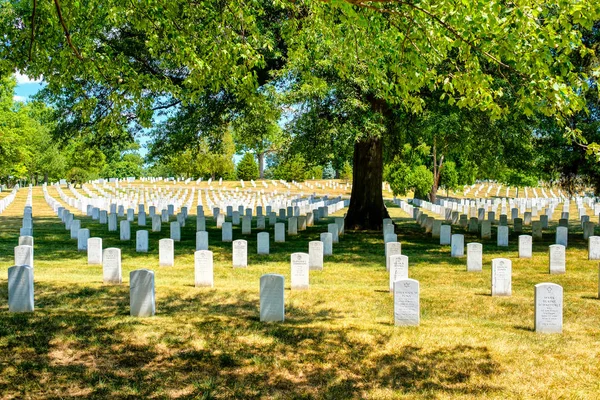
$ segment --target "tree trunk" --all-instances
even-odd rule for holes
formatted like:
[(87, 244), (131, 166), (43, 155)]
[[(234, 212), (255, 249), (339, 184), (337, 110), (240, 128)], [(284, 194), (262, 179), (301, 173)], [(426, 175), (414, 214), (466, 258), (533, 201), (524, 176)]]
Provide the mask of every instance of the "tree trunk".
[(430, 197), (429, 201), (432, 203), (436, 203), (437, 193), (437, 189), (438, 191), (441, 176), (441, 172), (443, 165), (444, 155), (441, 156), (438, 165), (437, 156), (437, 149), (435, 136), (434, 135), (433, 148), (433, 183), (432, 187), (429, 198)]
[(257, 155), (258, 160), (259, 172), (259, 177), (261, 180), (264, 179), (264, 163), (265, 153), (263, 152), (259, 152)]
[(390, 218), (383, 201), (382, 190), (383, 166), (383, 151), (381, 138), (370, 137), (362, 139), (354, 143), (353, 170), (353, 182), (350, 205), (345, 221), (345, 228), (351, 230), (382, 230), (383, 218)]

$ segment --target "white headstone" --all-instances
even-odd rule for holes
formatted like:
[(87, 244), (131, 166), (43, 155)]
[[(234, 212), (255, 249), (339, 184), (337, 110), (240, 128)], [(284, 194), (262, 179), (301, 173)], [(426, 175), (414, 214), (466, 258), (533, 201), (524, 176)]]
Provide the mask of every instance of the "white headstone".
[(94, 237), (88, 239), (87, 245), (88, 265), (102, 265), (102, 238)]
[(309, 241), (309, 268), (312, 270), (323, 270), (323, 263), (324, 249), (323, 242), (319, 241)]
[(33, 274), (33, 268), (27, 265), (18, 265), (8, 268), (8, 300), (9, 312), (34, 312), (34, 297)]
[(170, 238), (174, 241), (180, 241), (181, 239), (181, 230), (180, 223), (176, 221), (174, 221), (170, 223)]
[(141, 252), (145, 253), (149, 251), (148, 250), (149, 234), (147, 230), (138, 230), (136, 233), (136, 252)]
[(260, 232), (257, 236), (257, 254), (269, 254), (270, 249), (270, 245), (269, 240), (270, 242), (269, 233), (267, 232)]
[(561, 274), (566, 272), (566, 260), (565, 247), (559, 244), (549, 245), (549, 270), (550, 274)]
[(171, 239), (165, 239), (167, 238), (159, 240), (159, 266), (174, 266), (174, 241)]
[(130, 272), (130, 315), (140, 317), (149, 317), (155, 315), (155, 291), (154, 272), (146, 269), (138, 269)]
[(512, 265), (511, 260), (503, 258), (497, 258), (492, 260), (492, 296), (510, 296), (512, 289)]
[(387, 271), (391, 270), (390, 269), (390, 256), (395, 255), (400, 255), (401, 253), (401, 243), (399, 242), (387, 242), (385, 245), (386, 268)]
[(266, 274), (261, 276), (260, 281), (260, 322), (283, 322), (285, 313), (284, 302), (284, 276), (275, 274)]
[(195, 264), (195, 287), (214, 287), (213, 260), (213, 252), (206, 250), (200, 250), (195, 252), (194, 256)]
[(224, 222), (221, 227), (222, 231), (222, 242), (232, 242), (232, 223), (230, 222)]
[(32, 246), (21, 245), (14, 248), (14, 265), (19, 266), (26, 265), (34, 268), (33, 250)]
[(467, 243), (467, 272), (478, 272), (482, 271), (482, 257), (483, 247), (481, 243)]
[(332, 248), (333, 250), (332, 241), (332, 234), (328, 232), (325, 232), (320, 234), (320, 241), (323, 242), (323, 252), (324, 256), (329, 256), (333, 255), (333, 253)]
[(235, 240), (232, 245), (233, 251), (233, 268), (239, 267), (246, 268), (247, 266), (247, 240)]
[(520, 235), (519, 238), (519, 258), (532, 258), (532, 236), (526, 235)]
[(420, 322), (420, 291), (419, 282), (413, 279), (399, 279), (393, 284), (394, 302), (394, 322), (396, 326), (418, 326)]
[(451, 256), (454, 257), (460, 257), (464, 256), (464, 235), (462, 234), (453, 234), (451, 238)]
[(409, 263), (408, 256), (399, 254), (389, 256), (390, 261), (389, 280), (389, 290), (393, 292), (394, 286), (394, 282), (404, 279), (408, 278)]
[(103, 279), (104, 283), (113, 284), (119, 284), (122, 282), (121, 263), (121, 250), (118, 248), (107, 248), (103, 250), (102, 256), (103, 274)]
[(563, 289), (560, 285), (552, 283), (541, 283), (536, 285), (534, 290), (535, 308), (535, 331), (539, 333), (562, 333), (563, 317)]
[(87, 251), (87, 248), (88, 240), (90, 236), (90, 230), (86, 228), (78, 230), (78, 251)]
[(276, 223), (275, 226), (275, 242), (277, 243), (281, 243), (285, 242), (285, 224), (283, 223)]
[(566, 227), (558, 226), (556, 232), (556, 238), (555, 243), (561, 245), (565, 247), (567, 247), (568, 241), (568, 228)]
[(121, 222), (120, 220), (120, 240), (125, 241), (127, 241), (131, 239), (130, 230), (130, 222), (126, 220), (122, 220)]
[(208, 232), (204, 231), (198, 231), (196, 234), (196, 251), (203, 250), (208, 250), (209, 248), (209, 239)]
[(440, 245), (450, 245), (451, 243), (451, 226), (449, 225), (442, 225), (440, 228)]
[(588, 239), (588, 259), (591, 260), (600, 260), (600, 236), (590, 236)]
[(309, 289), (309, 254), (305, 253), (293, 253), (291, 256), (291, 289), (294, 290)]

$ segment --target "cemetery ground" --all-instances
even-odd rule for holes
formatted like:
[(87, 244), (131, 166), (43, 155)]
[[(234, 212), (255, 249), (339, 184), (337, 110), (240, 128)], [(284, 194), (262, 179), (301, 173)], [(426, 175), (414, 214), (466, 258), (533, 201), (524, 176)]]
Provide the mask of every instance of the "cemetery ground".
[[(483, 242), (483, 273), (466, 272), (466, 257), (450, 258), (450, 246), (441, 246), (399, 208), (387, 202), (404, 254), (409, 257), (409, 277), (421, 282), (421, 321), (418, 327), (395, 327), (381, 232), (346, 232), (324, 263), (324, 271), (310, 271), (310, 290), (290, 291), (290, 253), (307, 252), (309, 240), (318, 240), (333, 215), (282, 243), (274, 243), (271, 226), (271, 255), (256, 255), (256, 229), (248, 239), (248, 268), (231, 268), (231, 243), (221, 243), (221, 231), (207, 218), (211, 249), (214, 253), (214, 288), (194, 288), (195, 210), (191, 211), (180, 242), (175, 243), (175, 267), (158, 267), (158, 239), (169, 236), (167, 223), (161, 233), (150, 232), (150, 248), (148, 254), (135, 253), (135, 240), (121, 242), (118, 233), (72, 209), (92, 235), (103, 237), (104, 247), (121, 247), (123, 258), (123, 285), (102, 284), (102, 266), (88, 266), (86, 252), (77, 252), (77, 244), (44, 200), (41, 187), (33, 188), (33, 211), (35, 239), (35, 313), (8, 313), (7, 269), (12, 265), (27, 189), (20, 190), (15, 200), (0, 217), (0, 259), (4, 271), (0, 279), (0, 398), (37, 398), (175, 398), (188, 399), (272, 398), (277, 399), (344, 398), (597, 398), (600, 393), (600, 308), (597, 261), (587, 261), (587, 243), (582, 239), (581, 228), (571, 220), (566, 275), (548, 275), (548, 246), (554, 243), (554, 230), (544, 233), (543, 241), (533, 242), (533, 259), (518, 259), (517, 236), (511, 232), (509, 248), (498, 249), (495, 237), (483, 241), (465, 232), (465, 242)], [(536, 334), (533, 330), (535, 284), (552, 281), (564, 287), (564, 325), (562, 334)], [(129, 272), (142, 267), (156, 272), (156, 316), (148, 318), (129, 317)], [(259, 277), (267, 272), (285, 275), (285, 323), (260, 323), (259, 319)], [(512, 297), (490, 297), (491, 260), (502, 256), (513, 261)], [(234, 239), (243, 238), (239, 225), (233, 231)], [(47, 190), (58, 199), (55, 187)], [(133, 222), (131, 237), (139, 229)], [(453, 225), (453, 233), (464, 233)]]

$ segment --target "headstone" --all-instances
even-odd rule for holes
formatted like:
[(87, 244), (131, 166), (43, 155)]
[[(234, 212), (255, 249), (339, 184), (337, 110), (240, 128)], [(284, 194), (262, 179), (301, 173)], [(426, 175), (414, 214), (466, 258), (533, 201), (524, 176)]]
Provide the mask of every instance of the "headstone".
[(235, 268), (247, 268), (247, 240), (235, 240), (232, 245), (233, 251), (232, 250), (233, 266)]
[(404, 279), (408, 279), (409, 263), (408, 256), (399, 254), (401, 255), (393, 255), (389, 257), (390, 261), (389, 278), (389, 287), (390, 293), (394, 288), (394, 282)]
[(513, 229), (515, 233), (522, 233), (523, 220), (520, 218), (515, 218), (514, 220), (514, 224)]
[(34, 246), (34, 238), (31, 236), (19, 236), (18, 244), (19, 246), (21, 245)]
[(588, 239), (588, 259), (591, 260), (600, 260), (600, 236), (590, 236)]
[(121, 284), (122, 280), (121, 265), (121, 250), (118, 248), (105, 248), (102, 254), (103, 276), (103, 280), (105, 284)]
[(394, 300), (394, 324), (397, 326), (418, 326), (420, 322), (420, 293), (419, 282), (413, 279), (407, 279), (409, 278), (396, 281), (393, 286)]
[(568, 228), (559, 226), (556, 231), (555, 242), (557, 244), (559, 244), (565, 247), (567, 247), (568, 241)]
[(152, 217), (152, 232), (159, 232), (161, 231), (162, 223), (161, 217), (157, 215), (156, 215)]
[(145, 253), (149, 251), (148, 250), (149, 234), (147, 230), (138, 230), (136, 233), (136, 252), (141, 252)]
[(549, 225), (549, 219), (548, 215), (542, 214), (544, 215), (540, 215), (540, 221), (542, 230), (543, 229), (548, 229)]
[(323, 270), (323, 263), (324, 249), (323, 242), (319, 241), (309, 241), (309, 268), (312, 270)]
[(165, 238), (159, 240), (159, 266), (174, 266), (174, 240)]
[(536, 285), (534, 291), (535, 311), (534, 324), (535, 332), (542, 333), (562, 333), (563, 317), (563, 289), (560, 285), (552, 283), (541, 283)]
[(213, 259), (213, 255), (212, 251), (204, 250), (199, 250), (194, 253), (195, 271), (195, 287), (214, 287)]
[(440, 245), (450, 245), (451, 243), (451, 226), (449, 225), (442, 225), (440, 229)]
[(487, 220), (481, 222), (481, 238), (484, 239), (491, 239), (491, 221)]
[(130, 315), (138, 317), (149, 317), (155, 315), (155, 291), (154, 272), (146, 269), (138, 269), (130, 272)]
[(433, 221), (432, 230), (432, 238), (440, 238), (441, 234), (441, 230), (442, 222), (441, 220), (435, 220)]
[(583, 227), (583, 239), (586, 240), (590, 237), (594, 235), (595, 223), (593, 222), (584, 222)]
[(209, 246), (209, 239), (208, 232), (204, 231), (200, 231), (196, 233), (196, 251), (203, 250), (208, 250)]
[(532, 236), (526, 235), (520, 235), (518, 244), (519, 258), (532, 258)]
[(283, 223), (276, 223), (275, 226), (275, 242), (277, 243), (281, 243), (285, 242), (285, 224)]
[(260, 232), (257, 236), (257, 254), (259, 254), (268, 255), (270, 251), (270, 240), (269, 233), (267, 232)]
[(206, 218), (203, 216), (197, 216), (196, 221), (196, 231), (206, 231)]
[(102, 265), (102, 238), (97, 237), (93, 237), (88, 239), (87, 245), (88, 265)]
[(533, 221), (531, 225), (532, 225), (532, 239), (541, 240), (542, 238), (542, 225), (541, 221)]
[(298, 231), (306, 231), (307, 227), (307, 217), (305, 216), (299, 216), (298, 219)]
[(261, 276), (260, 281), (260, 322), (283, 322), (285, 313), (284, 308), (284, 276), (275, 274), (266, 274)]
[(258, 230), (262, 230), (266, 229), (266, 221), (265, 216), (258, 216), (256, 222), (256, 227)]
[(225, 242), (232, 242), (232, 223), (230, 222), (224, 222), (221, 229), (222, 229), (222, 241)]
[(483, 247), (481, 243), (467, 243), (467, 272), (478, 272), (482, 271), (482, 257)]
[(107, 224), (108, 222), (108, 212), (105, 210), (100, 210), (99, 219), (100, 224)]
[(323, 252), (324, 256), (329, 256), (333, 255), (332, 247), (332, 234), (328, 232), (325, 232), (320, 234), (320, 241), (323, 242)]
[(400, 243), (396, 241), (394, 242), (387, 242), (385, 245), (386, 268), (388, 272), (390, 268), (390, 256), (395, 255), (400, 255), (401, 253), (401, 243)]
[[(297, 217), (290, 217), (287, 219), (288, 225), (288, 235), (290, 236), (294, 236), (298, 234), (298, 222)], [(336, 226), (336, 231), (337, 229), (337, 224)]]
[(90, 230), (86, 228), (84, 229), (80, 229), (78, 233), (78, 251), (87, 251), (87, 248), (88, 240), (90, 236)]
[(479, 229), (479, 225), (478, 220), (476, 217), (473, 217), (469, 219), (468, 230), (469, 233), (478, 233)]
[(179, 222), (175, 221), (174, 221), (170, 223), (170, 238), (174, 241), (181, 241), (181, 227)]
[(251, 229), (252, 217), (250, 216), (244, 216), (242, 219), (242, 234), (245, 235), (250, 235), (251, 233)]
[(126, 220), (122, 220), (121, 222), (120, 220), (120, 240), (123, 241), (127, 241), (131, 239), (130, 230), (130, 222)]
[(503, 258), (497, 258), (492, 260), (492, 288), (491, 292), (492, 296), (510, 296), (512, 291), (512, 265), (511, 260)]
[(328, 225), (328, 232), (332, 234), (332, 243), (339, 243), (338, 228), (337, 224), (333, 223), (329, 224)]
[(464, 256), (464, 235), (460, 234), (453, 234), (451, 238), (451, 257), (460, 257)]
[(138, 226), (146, 226), (146, 214), (144, 211), (140, 211), (138, 214)]
[(562, 274), (566, 272), (566, 262), (565, 247), (559, 244), (549, 245), (549, 274)]
[(14, 266), (20, 266), (25, 265), (34, 268), (33, 250), (32, 246), (21, 245), (14, 247)]
[(33, 267), (26, 265), (19, 265), (8, 268), (8, 300), (9, 312), (34, 312), (34, 292)]
[(301, 290), (309, 288), (309, 254), (305, 253), (293, 253), (291, 256), (291, 290)]
[(498, 226), (497, 231), (497, 246), (500, 247), (508, 247), (509, 243), (509, 230), (508, 226)]
[(74, 220), (71, 222), (70, 233), (70, 238), (73, 239), (77, 239), (78, 237), (78, 232), (81, 226), (81, 221), (79, 220)]

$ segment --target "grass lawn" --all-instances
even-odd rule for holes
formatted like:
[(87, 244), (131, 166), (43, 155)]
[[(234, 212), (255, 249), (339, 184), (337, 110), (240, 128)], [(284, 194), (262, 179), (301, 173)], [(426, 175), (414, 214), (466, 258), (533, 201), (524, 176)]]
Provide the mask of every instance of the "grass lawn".
[[(117, 233), (76, 212), (84, 227), (103, 239), (105, 247), (121, 247), (123, 260), (123, 285), (103, 285), (101, 266), (88, 266), (86, 253), (77, 253), (77, 245), (44, 200), (40, 186), (33, 190), (35, 253), (35, 312), (31, 314), (8, 313), (7, 269), (12, 265), (27, 189), (20, 190), (13, 204), (0, 216), (0, 344), (0, 397), (4, 399), (137, 398), (224, 399), (399, 398), (596, 399), (600, 397), (600, 301), (598, 297), (598, 262), (588, 261), (586, 244), (574, 220), (567, 250), (567, 274), (548, 275), (548, 245), (554, 244), (554, 231), (545, 232), (543, 242), (534, 242), (533, 259), (518, 259), (517, 236), (511, 233), (510, 248), (498, 250), (494, 240), (484, 241), (483, 273), (466, 273), (466, 258), (450, 259), (450, 246), (440, 246), (398, 208), (389, 203), (403, 253), (410, 258), (409, 276), (421, 282), (421, 326), (408, 329), (393, 326), (393, 304), (388, 283), (381, 232), (346, 232), (321, 271), (311, 271), (309, 291), (290, 291), (290, 253), (307, 250), (309, 240), (317, 240), (333, 216), (284, 243), (273, 243), (274, 232), (271, 226), (271, 256), (256, 256), (256, 230), (248, 238), (248, 269), (231, 268), (231, 243), (221, 243), (221, 232), (210, 218), (206, 218), (215, 265), (215, 289), (195, 288), (193, 265), (196, 232), (194, 207), (175, 249), (175, 267), (158, 267), (158, 239), (169, 236), (168, 224), (163, 223), (162, 233), (150, 233), (150, 253), (136, 254), (134, 241), (120, 242)], [(564, 287), (564, 334), (544, 335), (533, 332), (533, 308), (534, 284), (551, 281)], [(268, 325), (259, 322), (259, 277), (270, 272), (286, 276), (286, 322)], [(145, 267), (155, 271), (157, 316), (137, 319), (129, 316), (129, 271)], [(513, 260), (512, 297), (490, 297), (491, 258), (504, 257)], [(240, 225), (234, 228), (234, 239), (242, 238)], [(478, 240), (472, 235), (466, 234), (465, 243)], [(55, 188), (49, 188), (50, 195), (60, 200)], [(140, 228), (133, 222), (131, 236)]]

